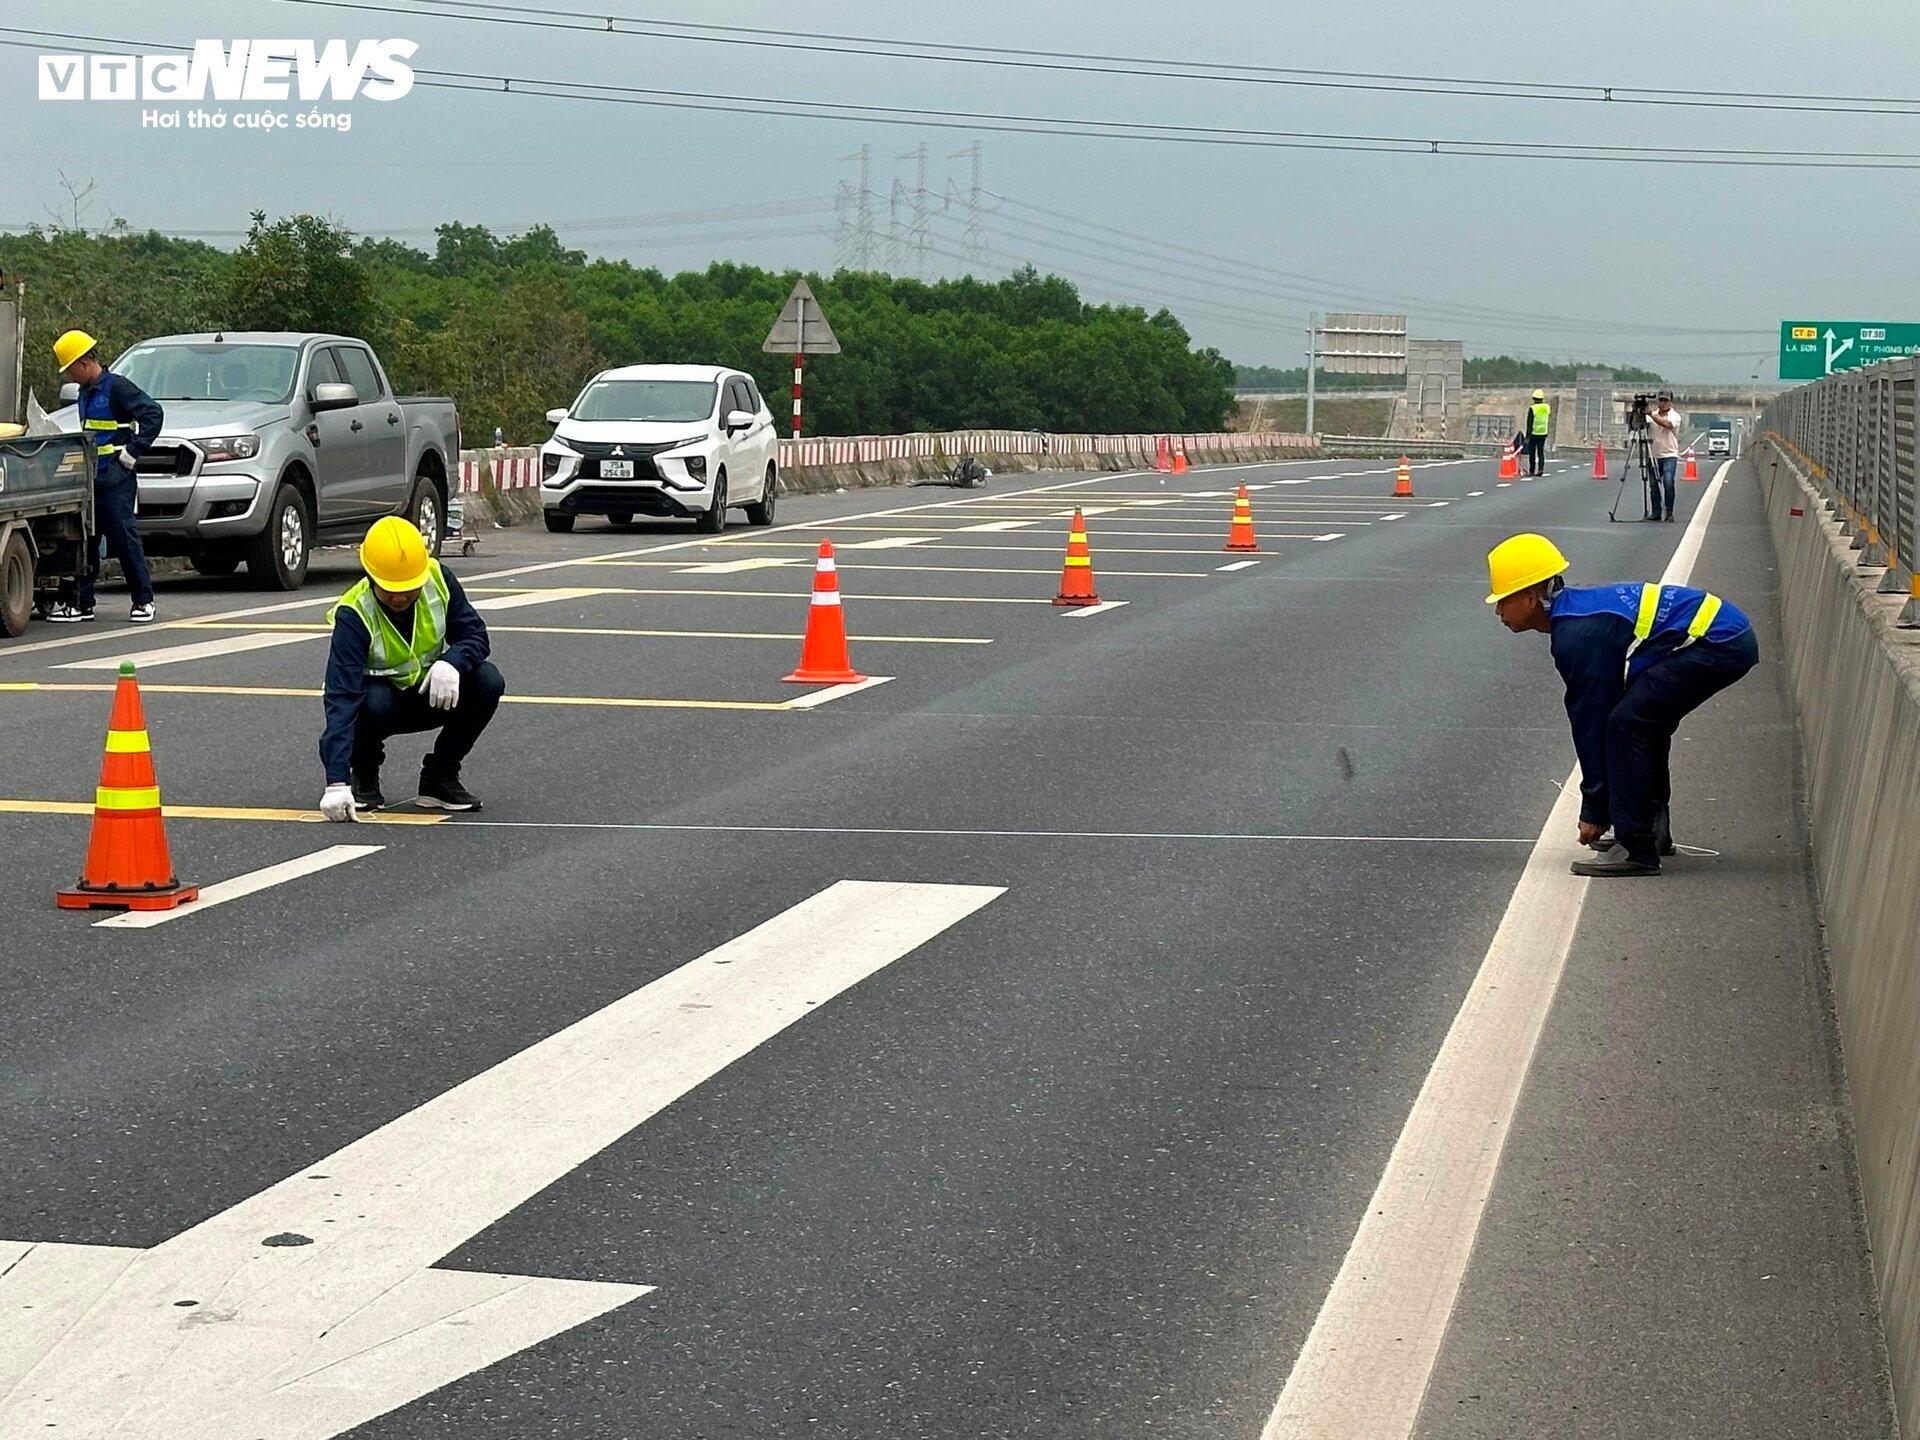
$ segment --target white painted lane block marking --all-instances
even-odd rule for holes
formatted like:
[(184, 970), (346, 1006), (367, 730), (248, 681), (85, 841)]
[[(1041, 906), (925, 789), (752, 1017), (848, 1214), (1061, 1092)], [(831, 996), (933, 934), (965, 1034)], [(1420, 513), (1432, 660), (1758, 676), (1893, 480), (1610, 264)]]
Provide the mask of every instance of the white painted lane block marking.
[[(673, 566), (676, 574), (703, 574), (714, 575), (731, 574), (775, 568), (785, 568), (814, 564), (813, 560), (807, 557), (773, 557), (758, 556), (725, 561), (707, 562), (685, 566)], [(659, 562), (666, 565), (672, 562)]]
[(1405, 518), (1404, 512), (1387, 513), (1379, 516), (1380, 521), (1385, 522), (1397, 521)]
[(1326, 477), (1306, 477), (1304, 478), (1289, 478), (1280, 480), (1274, 483), (1281, 485), (1302, 485), (1312, 483), (1312, 480)]
[(144, 912), (129, 911), (94, 922), (94, 928), (145, 929), (176, 921), (243, 897), (380, 852), (385, 846), (341, 844), (272, 865), (203, 887), (198, 900), (172, 910)]
[(835, 700), (887, 683), (894, 677), (882, 676), (870, 676), (857, 681), (834, 685), (790, 701), (787, 708), (794, 709), (816, 708)]
[[(1491, 945), (1413, 1106), (1348, 1252), (1265, 1428), (1261, 1440), (1405, 1440), (1415, 1425), (1496, 1176), (1511, 1120), (1576, 932), (1589, 882), (1569, 873), (1569, 861), (1582, 852), (1572, 838), (1580, 810), (1579, 770), (1575, 766), (1542, 828)], [(1661, 579), (1664, 585), (1688, 580), (1724, 481), (1725, 467), (1712, 481)]]
[[(0, 1353), (15, 1380), (0, 1398), (0, 1434), (222, 1440), (326, 1440), (641, 1292), (638, 1286), (531, 1281), (499, 1294), (492, 1280), (428, 1270), (438, 1260), (742, 1057), (1005, 893), (1000, 887), (843, 880), (130, 1261), (109, 1276), (72, 1277), (83, 1294), (78, 1317), (55, 1336), (0, 1295)], [(98, 1258), (96, 1270), (114, 1271), (119, 1255)]]
[(1475, 498), (1483, 496), (1485, 492), (1478, 490), (1468, 492), (1469, 498)]
[(485, 611), (502, 611), (614, 593), (603, 588), (591, 587), (549, 587), (520, 593), (495, 595), (471, 602), (475, 609)]
[(62, 670), (116, 671), (123, 661), (131, 661), (141, 670), (172, 664), (258, 650), (296, 643), (318, 637), (325, 632), (285, 633), (254, 632), (220, 639), (195, 642), (141, 651), (134, 651), (70, 662), (51, 667)]
[(1308, 538), (1316, 542), (1328, 542), (1344, 538), (1344, 532), (1328, 532)]
[(1116, 600), (1103, 602), (1094, 605), (1065, 610), (1061, 612), (1065, 618), (1089, 618), (1119, 608), (1130, 602)]
[(928, 544), (933, 540), (932, 536), (911, 536), (895, 535), (865, 541), (853, 542), (839, 548), (850, 550), (888, 550)]
[(1426, 508), (1445, 508), (1452, 502), (1443, 500), (1439, 501), (1429, 502)]
[(1028, 528), (1038, 522), (1027, 518), (1026, 520), (998, 520), (959, 527), (950, 533), (990, 533), (1010, 531)]
[(1513, 482), (1504, 481), (1496, 483), (1496, 488), (1510, 488), (1512, 483)]
[(1239, 571), (1257, 565), (1260, 561), (1248, 559), (1226, 564), (1216, 567), (1217, 572), (1221, 573)]

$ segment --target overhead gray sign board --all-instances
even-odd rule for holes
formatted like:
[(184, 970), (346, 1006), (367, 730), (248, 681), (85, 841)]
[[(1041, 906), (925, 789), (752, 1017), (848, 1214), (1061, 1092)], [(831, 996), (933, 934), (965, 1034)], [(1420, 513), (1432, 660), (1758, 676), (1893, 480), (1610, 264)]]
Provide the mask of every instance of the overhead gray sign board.
[(1405, 371), (1407, 363), (1407, 328), (1405, 315), (1343, 313), (1328, 315), (1321, 329), (1320, 367), (1330, 373), (1357, 374), (1399, 374)]

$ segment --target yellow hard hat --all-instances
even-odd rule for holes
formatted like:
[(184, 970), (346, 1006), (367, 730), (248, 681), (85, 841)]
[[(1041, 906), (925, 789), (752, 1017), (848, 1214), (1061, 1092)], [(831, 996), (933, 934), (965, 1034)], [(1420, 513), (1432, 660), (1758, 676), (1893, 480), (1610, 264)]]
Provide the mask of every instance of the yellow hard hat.
[(1541, 400), (1546, 398), (1544, 390), (1537, 387), (1532, 393), (1532, 398), (1536, 400)]
[(1569, 568), (1570, 562), (1550, 540), (1540, 534), (1522, 533), (1504, 540), (1488, 554), (1490, 590), (1485, 603), (1492, 604), (1562, 573)]
[(97, 342), (92, 336), (83, 331), (75, 329), (65, 332), (54, 342), (53, 351), (57, 367), (63, 371), (96, 348)]
[(370, 529), (360, 547), (360, 557), (363, 567), (374, 582), (389, 591), (405, 591), (419, 588), (426, 583), (430, 569), (430, 558), (421, 531), (407, 519), (390, 515), (378, 521)]

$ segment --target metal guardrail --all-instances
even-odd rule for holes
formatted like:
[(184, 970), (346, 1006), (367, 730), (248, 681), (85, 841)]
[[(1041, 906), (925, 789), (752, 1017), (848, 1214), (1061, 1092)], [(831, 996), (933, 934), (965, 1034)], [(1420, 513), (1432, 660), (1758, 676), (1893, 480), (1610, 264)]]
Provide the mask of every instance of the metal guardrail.
[(1885, 566), (1877, 592), (1910, 596), (1896, 623), (1901, 628), (1920, 629), (1920, 488), (1916, 484), (1916, 413), (1920, 411), (1920, 365), (1912, 358), (1900, 358), (1829, 377), (1776, 396), (1762, 411), (1760, 433), (1797, 457), (1857, 553), (1861, 570)]

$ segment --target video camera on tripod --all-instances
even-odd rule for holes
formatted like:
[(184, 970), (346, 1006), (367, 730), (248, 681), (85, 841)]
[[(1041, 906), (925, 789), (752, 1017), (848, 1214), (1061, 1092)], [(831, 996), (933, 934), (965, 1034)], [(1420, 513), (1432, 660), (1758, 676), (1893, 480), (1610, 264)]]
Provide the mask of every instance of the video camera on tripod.
[(1643, 434), (1649, 429), (1648, 414), (1654, 399), (1652, 395), (1645, 393), (1637, 393), (1626, 403), (1626, 426), (1630, 433)]

